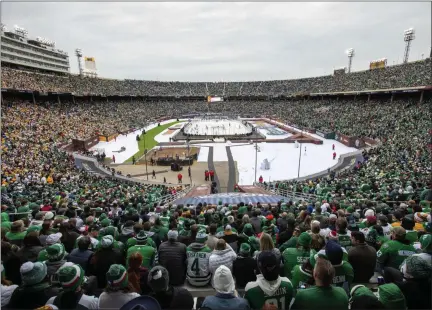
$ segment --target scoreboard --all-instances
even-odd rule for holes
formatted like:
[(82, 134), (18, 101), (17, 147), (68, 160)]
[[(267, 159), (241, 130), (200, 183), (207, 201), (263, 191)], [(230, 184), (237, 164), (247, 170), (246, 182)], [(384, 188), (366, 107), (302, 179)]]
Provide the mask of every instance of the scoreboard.
[(209, 96), (208, 95), (207, 100), (209, 103), (212, 102), (221, 102), (223, 101), (223, 97), (215, 96)]

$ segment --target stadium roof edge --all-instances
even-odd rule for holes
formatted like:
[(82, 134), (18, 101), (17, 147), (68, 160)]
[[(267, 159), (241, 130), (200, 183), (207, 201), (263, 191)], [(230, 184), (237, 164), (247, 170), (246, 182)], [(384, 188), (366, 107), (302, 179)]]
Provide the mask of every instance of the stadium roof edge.
[(335, 92), (325, 93), (311, 93), (307, 95), (311, 96), (334, 95), (357, 95), (375, 93), (385, 93), (406, 92), (417, 91), (426, 90), (430, 90), (432, 89), (432, 85), (428, 85), (430, 86), (425, 86), (409, 87), (403, 88), (381, 89), (375, 89), (360, 91)]
[[(417, 92), (425, 90), (432, 90), (432, 85), (427, 86), (422, 86), (402, 88), (384, 89), (357, 91), (338, 92), (320, 93), (309, 93), (295, 94), (274, 96), (272, 97), (267, 95), (253, 96), (249, 95), (239, 96), (226, 96), (226, 98), (235, 97), (262, 98), (266, 97), (275, 99), (280, 98), (294, 98), (310, 96), (326, 96), (349, 95), (360, 95), (377, 94), (406, 93)], [(87, 96), (100, 97), (134, 97), (157, 98), (173, 98), (176, 96), (161, 96), (135, 95), (121, 94), (111, 95), (97, 94), (85, 93), (81, 94), (77, 93), (49, 92), (51, 91), (44, 92), (21, 89), (1, 88), (1, 92), (28, 93), (33, 93), (41, 95), (69, 95), (79, 97)], [(190, 98), (192, 97), (197, 98), (201, 96), (184, 96), (180, 97), (175, 97), (179, 99), (184, 98)], [(204, 98), (207, 98), (207, 96), (202, 96)]]

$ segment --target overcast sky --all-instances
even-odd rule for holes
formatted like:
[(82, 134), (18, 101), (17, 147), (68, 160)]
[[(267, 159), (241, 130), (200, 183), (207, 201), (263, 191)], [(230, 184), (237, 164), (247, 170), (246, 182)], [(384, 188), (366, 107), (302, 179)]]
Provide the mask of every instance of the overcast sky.
[(413, 26), (416, 30), (416, 38), (412, 43), (410, 60), (420, 59), (422, 54), (429, 55), (431, 44), (431, 4), (427, 2), (373, 3), (206, 3), (88, 3), (81, 2), (71, 3), (2, 3), (1, 5), (1, 21), (11, 30), (15, 24), (27, 29), (30, 37), (40, 36), (55, 41), (58, 48), (69, 53), (72, 74), (77, 72), (77, 61), (74, 52), (75, 48), (81, 48), (85, 56), (95, 56), (98, 73), (100, 77), (192, 81), (234, 81), (280, 79), (306, 77), (331, 74), (334, 68), (347, 66), (348, 60), (345, 51), (352, 46), (357, 54), (353, 60), (353, 71), (368, 69), (369, 61), (386, 57), (390, 65), (402, 61), (404, 50), (403, 31)]

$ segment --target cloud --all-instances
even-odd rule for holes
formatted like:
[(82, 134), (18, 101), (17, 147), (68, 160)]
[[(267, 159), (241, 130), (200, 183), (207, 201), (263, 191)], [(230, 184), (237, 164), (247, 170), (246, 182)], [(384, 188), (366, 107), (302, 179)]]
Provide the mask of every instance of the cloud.
[(27, 29), (30, 37), (41, 36), (57, 42), (57, 47), (69, 53), (72, 72), (77, 72), (77, 62), (74, 55), (75, 48), (81, 48), (86, 56), (95, 56), (99, 77), (171, 80), (211, 81), (287, 79), (332, 74), (333, 68), (346, 66), (348, 61), (345, 50), (351, 47), (355, 48), (356, 55), (353, 61), (353, 70), (366, 70), (370, 60), (386, 57), (389, 64), (401, 62), (404, 50), (403, 31), (410, 27), (416, 28), (417, 34), (411, 50), (411, 60), (421, 58), (421, 54), (429, 55), (431, 32), (430, 3), (372, 3), (253, 3), (239, 2), (135, 3), (59, 2), (55, 3), (9, 2), (1, 4), (2, 22), (11, 28), (16, 24)]

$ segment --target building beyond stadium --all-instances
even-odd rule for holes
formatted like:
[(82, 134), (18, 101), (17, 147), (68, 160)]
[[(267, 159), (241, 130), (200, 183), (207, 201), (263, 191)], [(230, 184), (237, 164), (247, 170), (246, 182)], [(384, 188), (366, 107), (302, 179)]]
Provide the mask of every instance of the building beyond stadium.
[(29, 69), (27, 68), (36, 69), (40, 71), (62, 73), (69, 73), (70, 66), (69, 63), (69, 57), (67, 53), (56, 48), (54, 42), (38, 37), (34, 39), (28, 38), (26, 30), (15, 26), (15, 30), (14, 32), (7, 30), (3, 24), (1, 30), (1, 65)]

